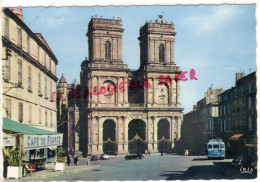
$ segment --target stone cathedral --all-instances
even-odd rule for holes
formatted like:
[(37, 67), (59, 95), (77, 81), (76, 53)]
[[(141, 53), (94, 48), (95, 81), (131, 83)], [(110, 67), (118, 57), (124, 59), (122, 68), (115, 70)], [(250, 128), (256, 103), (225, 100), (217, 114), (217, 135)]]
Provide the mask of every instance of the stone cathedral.
[(151, 152), (166, 152), (173, 148), (181, 135), (181, 126), (183, 115), (180, 100), (180, 79), (175, 75), (182, 73), (175, 62), (175, 37), (176, 33), (173, 23), (168, 23), (162, 19), (158, 19), (153, 22), (147, 22), (141, 27), (138, 39), (140, 42), (140, 66), (138, 70), (130, 70), (127, 65), (123, 63), (122, 52), (123, 27), (121, 19), (108, 19), (92, 17), (88, 25), (88, 33), (87, 31), (89, 55), (81, 64), (80, 87), (81, 100), (77, 103), (79, 110), (78, 132), (79, 140), (79, 150), (87, 154), (120, 154), (140, 152), (143, 153), (147, 150)]

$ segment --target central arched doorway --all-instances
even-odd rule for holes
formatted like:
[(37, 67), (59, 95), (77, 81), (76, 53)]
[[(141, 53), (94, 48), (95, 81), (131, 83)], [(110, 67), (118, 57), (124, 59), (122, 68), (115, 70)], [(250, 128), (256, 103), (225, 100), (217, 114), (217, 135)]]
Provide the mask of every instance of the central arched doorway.
[(115, 131), (116, 125), (114, 121), (112, 120), (106, 120), (103, 124), (103, 152), (107, 154), (114, 155), (116, 152), (116, 140)]
[(128, 126), (128, 145), (129, 153), (144, 153), (146, 148), (147, 148), (146, 143), (146, 126), (145, 122), (139, 119), (135, 119), (131, 121)]
[(171, 148), (170, 141), (170, 125), (168, 121), (169, 120), (163, 119), (159, 121), (158, 124), (157, 137), (158, 135), (158, 150), (159, 152), (168, 153)]

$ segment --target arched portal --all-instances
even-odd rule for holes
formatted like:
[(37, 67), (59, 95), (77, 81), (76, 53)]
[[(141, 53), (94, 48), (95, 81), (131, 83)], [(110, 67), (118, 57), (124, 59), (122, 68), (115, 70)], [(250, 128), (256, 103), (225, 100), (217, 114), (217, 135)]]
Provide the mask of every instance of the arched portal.
[(161, 152), (168, 153), (171, 147), (170, 142), (170, 125), (168, 121), (169, 120), (163, 119), (159, 121), (158, 124), (157, 137), (158, 135), (158, 151)]
[(103, 151), (104, 153), (114, 155), (116, 151), (116, 138), (115, 131), (116, 125), (114, 121), (109, 119), (110, 120), (106, 120), (103, 124)]
[(128, 148), (130, 153), (144, 153), (146, 148), (146, 126), (145, 122), (139, 119), (135, 119), (131, 121), (128, 126)]

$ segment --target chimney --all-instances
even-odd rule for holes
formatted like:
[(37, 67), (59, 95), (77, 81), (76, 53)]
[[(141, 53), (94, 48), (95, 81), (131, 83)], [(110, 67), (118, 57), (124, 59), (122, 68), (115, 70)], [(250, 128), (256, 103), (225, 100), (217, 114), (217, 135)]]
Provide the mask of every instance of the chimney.
[(193, 105), (193, 111), (196, 111), (197, 109), (197, 105)]
[(13, 8), (11, 9), (14, 14), (20, 19), (23, 21), (23, 16), (22, 9), (20, 8)]
[(237, 84), (238, 80), (244, 77), (245, 75), (244, 71), (243, 73), (236, 73), (236, 79), (235, 86), (237, 86)]

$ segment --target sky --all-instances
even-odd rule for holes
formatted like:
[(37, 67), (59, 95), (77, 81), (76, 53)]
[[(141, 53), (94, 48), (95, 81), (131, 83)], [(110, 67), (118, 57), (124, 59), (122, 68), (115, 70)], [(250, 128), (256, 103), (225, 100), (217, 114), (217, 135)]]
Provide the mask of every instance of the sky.
[(138, 39), (140, 27), (148, 21), (157, 19), (159, 14), (162, 14), (164, 19), (168, 22), (173, 22), (177, 33), (175, 43), (175, 61), (182, 71), (189, 71), (193, 68), (196, 72), (197, 80), (189, 80), (181, 83), (181, 103), (185, 113), (191, 111), (194, 104), (204, 97), (204, 93), (212, 86), (213, 89), (228, 89), (234, 86), (235, 78), (235, 73), (244, 71), (246, 75), (256, 70), (256, 30), (255, 5), (221, 5), (215, 6), (211, 5), (189, 6), (141, 6), (101, 7), (65, 7), (57, 8), (53, 7), (45, 8), (41, 7), (33, 8), (23, 8), (24, 21), (33, 32), (42, 34), (59, 61), (57, 68), (57, 76), (59, 79), (63, 73), (69, 84), (75, 79), (79, 82), (80, 78), (80, 67), (81, 63), (88, 55), (88, 41), (86, 36), (88, 23), (93, 15), (94, 16), (111, 19), (120, 17), (124, 28), (123, 39), (123, 62), (128, 65), (128, 69), (138, 69), (140, 62), (139, 42)]

